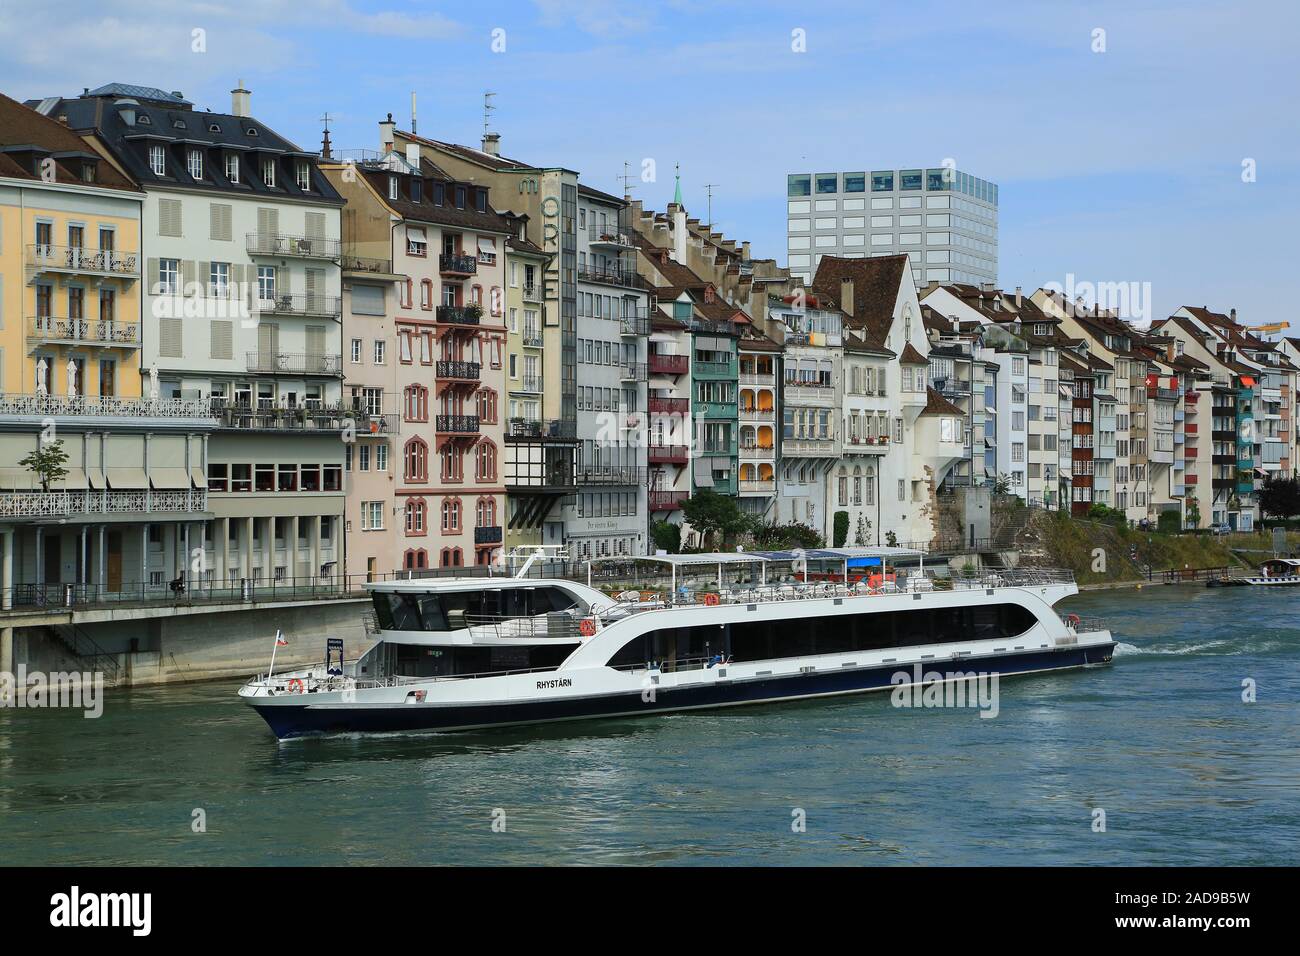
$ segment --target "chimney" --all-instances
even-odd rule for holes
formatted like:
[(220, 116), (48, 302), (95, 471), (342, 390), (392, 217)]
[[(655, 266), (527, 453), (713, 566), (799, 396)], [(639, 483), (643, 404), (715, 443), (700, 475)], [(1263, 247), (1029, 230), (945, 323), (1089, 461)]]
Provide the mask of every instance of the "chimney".
[(482, 139), (482, 151), (493, 156), (499, 156), (499, 151), (500, 133), (485, 133)]
[(1018, 285), (1015, 288), (1015, 302), (1018, 309), (1022, 307), (1022, 287)]
[(385, 154), (392, 152), (394, 147), (394, 133), (396, 125), (390, 112), (385, 120), (380, 122), (379, 126), (380, 130), (380, 136), (381, 152)]
[(843, 277), (841, 280), (841, 291), (840, 295), (841, 303), (841, 311), (852, 317), (855, 315), (855, 292), (854, 281), (852, 277)]
[(231, 91), (232, 97), (232, 114), (238, 117), (242, 117), (246, 118), (250, 116), (250, 91), (244, 88), (243, 79), (239, 79), (237, 88)]
[(1234, 306), (1230, 311), (1230, 319), (1234, 326), (1237, 322), (1237, 311)]
[(742, 256), (744, 261), (749, 261), (751, 258), (751, 252), (750, 241), (746, 240), (741, 243)]
[(994, 283), (991, 281), (986, 281), (981, 283), (981, 291), (991, 293), (994, 289)]

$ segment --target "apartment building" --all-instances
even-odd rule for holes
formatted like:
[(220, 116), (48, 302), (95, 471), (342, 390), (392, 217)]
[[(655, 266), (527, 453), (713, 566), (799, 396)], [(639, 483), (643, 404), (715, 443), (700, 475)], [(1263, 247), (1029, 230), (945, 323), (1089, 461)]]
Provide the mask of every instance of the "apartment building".
[(201, 579), (212, 584), (330, 583), (341, 573), (345, 410), (341, 402), (340, 197), (321, 173), (316, 156), (281, 137), (250, 114), (250, 91), (235, 88), (229, 113), (200, 111), (175, 92), (111, 83), (73, 98), (50, 97), (36, 104), (41, 113), (66, 119), (71, 128), (94, 132), (116, 164), (143, 186), (142, 237), (144, 277), (141, 363), (166, 399), (209, 401), (220, 422), (207, 450), (208, 501), (212, 516)]
[(739, 468), (739, 499), (742, 510), (769, 520), (775, 511), (778, 436), (781, 425), (778, 397), (779, 384), (783, 379), (783, 356), (781, 346), (753, 326), (751, 321), (736, 323), (739, 334), (737, 338), (740, 430), (738, 454)]
[[(372, 537), (376, 546), (362, 545), (367, 562), (372, 552), (386, 546), (403, 569), (489, 564), (500, 556), (504, 544), (505, 492), (502, 461), (507, 373), (506, 242), (519, 231), (515, 221), (492, 210), (488, 188), (455, 178), (426, 158), (414, 142), (397, 151), (391, 118), (380, 123), (380, 152), (356, 161), (327, 165), (327, 174), (348, 201), (347, 253), (359, 257), (379, 250), (389, 255), (397, 282), (396, 308), (385, 337), (369, 340), (347, 329), (351, 352), (375, 367), (392, 366), (391, 398), (379, 397), (380, 405), (398, 403), (400, 441), (382, 463), (393, 470), (390, 493), (383, 499), (366, 499), (362, 485), (349, 498), (349, 515), (360, 542)], [(360, 473), (361, 444), (351, 462)], [(394, 535), (385, 524), (388, 518), (398, 525)]]
[(824, 256), (855, 258), (907, 255), (915, 283), (950, 282), (977, 284), (997, 281), (998, 186), (951, 167), (824, 173), (797, 173), (787, 176), (787, 254), (791, 275), (808, 282)]
[[(56, 607), (72, 601), (168, 595), (168, 582), (201, 578), (205, 533), (210, 517), (206, 472), (207, 444), (216, 424), (205, 400), (160, 395), (141, 367), (141, 212), (146, 196), (137, 183), (104, 155), (104, 145), (92, 134), (77, 134), (64, 123), (0, 95), (0, 538), (0, 600), (4, 606)], [(21, 461), (36, 450), (53, 446), (64, 452), (66, 474), (45, 484)], [(11, 646), (0, 657), (11, 662)]]
[[(692, 377), (691, 373), (692, 339), (687, 322), (676, 317), (676, 303), (660, 300), (657, 296), (652, 310), (648, 346), (647, 450), (648, 468), (648, 507), (651, 520), (681, 524), (681, 505), (692, 493), (693, 425), (691, 414)], [(638, 262), (643, 275), (652, 270)]]

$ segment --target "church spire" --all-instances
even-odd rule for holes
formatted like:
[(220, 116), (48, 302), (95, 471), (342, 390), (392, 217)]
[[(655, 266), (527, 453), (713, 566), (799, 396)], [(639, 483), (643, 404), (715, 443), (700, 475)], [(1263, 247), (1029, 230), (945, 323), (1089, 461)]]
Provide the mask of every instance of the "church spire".
[(679, 207), (684, 207), (681, 188), (680, 169), (680, 163), (675, 164), (676, 176), (676, 185), (674, 201)]

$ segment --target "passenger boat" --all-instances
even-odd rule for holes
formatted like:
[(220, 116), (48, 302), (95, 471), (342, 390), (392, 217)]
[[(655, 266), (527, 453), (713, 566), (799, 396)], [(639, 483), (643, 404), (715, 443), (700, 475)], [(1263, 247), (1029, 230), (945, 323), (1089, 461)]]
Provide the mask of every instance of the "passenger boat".
[[(1110, 663), (1115, 644), (1108, 629), (1085, 630), (1076, 616), (1059, 617), (1052, 605), (1078, 591), (1070, 572), (1034, 569), (951, 576), (925, 568), (923, 553), (899, 548), (844, 548), (794, 552), (741, 552), (592, 560), (586, 567), (586, 581), (538, 575), (546, 569), (534, 554), (514, 576), (425, 578), (370, 583), (373, 614), (367, 625), (378, 637), (356, 662), (328, 653), (323, 666), (256, 676), (238, 692), (281, 739), (324, 733), (463, 730), (601, 717), (637, 715), (858, 693), (917, 683), (912, 676), (995, 674), (1005, 676)], [(648, 567), (656, 572), (655, 587), (639, 587)], [(874, 562), (878, 573), (852, 573)]]
[(1264, 562), (1259, 566), (1260, 574), (1248, 576), (1242, 579), (1245, 584), (1272, 587), (1294, 585), (1300, 584), (1300, 559), (1290, 558), (1274, 558)]

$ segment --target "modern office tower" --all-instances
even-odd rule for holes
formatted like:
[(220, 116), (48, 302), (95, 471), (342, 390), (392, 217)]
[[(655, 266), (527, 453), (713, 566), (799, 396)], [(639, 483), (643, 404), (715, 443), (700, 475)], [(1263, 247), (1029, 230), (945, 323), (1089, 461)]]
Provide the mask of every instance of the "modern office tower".
[(787, 178), (787, 249), (790, 274), (809, 283), (822, 256), (862, 258), (907, 254), (917, 286), (933, 282), (985, 283), (997, 281), (998, 187), (993, 183), (948, 167), (829, 173), (794, 173)]
[(51, 97), (37, 102), (38, 110), (99, 138), (113, 160), (145, 189), (141, 234), (144, 279), (141, 365), (161, 399), (210, 401), (219, 424), (207, 447), (207, 494), (211, 519), (203, 533), (203, 559), (183, 563), (208, 586), (316, 586), (334, 583), (342, 570), (343, 464), (347, 424), (341, 401), (340, 198), (318, 168), (319, 157), (281, 137), (249, 113), (249, 90), (235, 88), (229, 113), (199, 111), (177, 92), (111, 83), (73, 98)]

